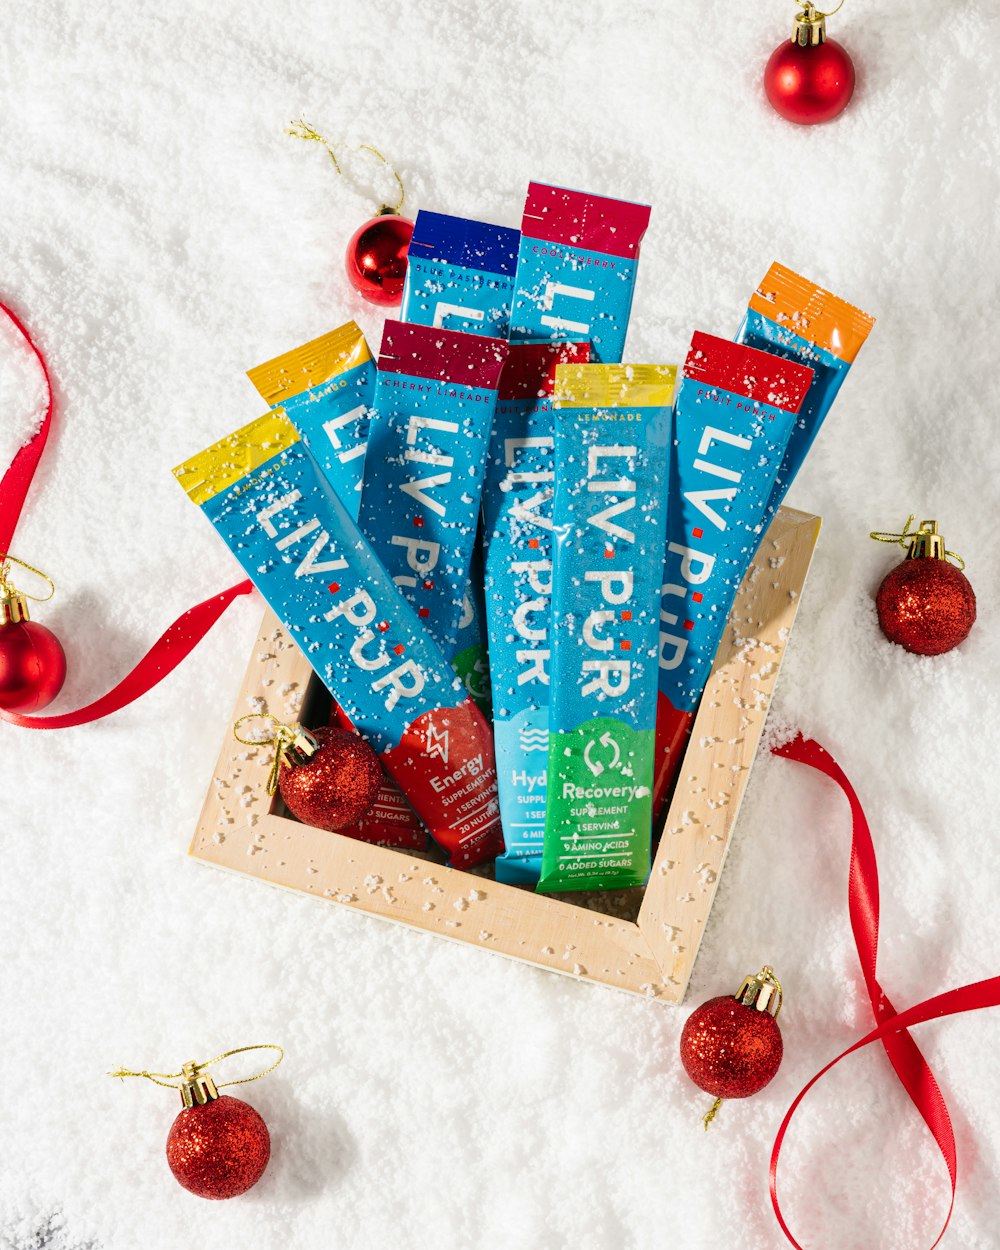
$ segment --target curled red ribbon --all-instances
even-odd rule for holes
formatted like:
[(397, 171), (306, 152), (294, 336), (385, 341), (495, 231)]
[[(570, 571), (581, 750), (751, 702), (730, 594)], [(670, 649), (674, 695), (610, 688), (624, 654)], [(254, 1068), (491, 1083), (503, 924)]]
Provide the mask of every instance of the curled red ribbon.
[[(102, 718), (134, 701), (156, 685), (178, 665), (207, 633), (234, 599), (252, 592), (254, 588), (250, 580), (245, 580), (188, 610), (169, 627), (127, 676), (109, 692), (85, 707), (72, 712), (50, 717), (30, 717), (0, 709), (0, 718), (25, 728), (50, 729), (72, 727)], [(54, 404), (51, 380), (46, 360), (23, 323), (11, 309), (0, 302), (0, 309), (18, 330), (37, 360), (45, 381), (46, 399), (44, 416), (38, 431), (17, 453), (0, 483), (0, 556), (8, 553), (23, 506), (48, 439), (52, 423)]]
[(929, 1020), (1000, 1005), (1000, 977), (995, 977), (934, 996), (898, 1014), (876, 978), (879, 920), (879, 889), (877, 863), (868, 823), (857, 794), (841, 768), (821, 745), (800, 735), (787, 744), (772, 749), (774, 753), (816, 769), (839, 785), (850, 803), (853, 827), (849, 888), (849, 906), (852, 929), (862, 971), (877, 1026), (820, 1070), (795, 1097), (780, 1126), (772, 1148), (769, 1181), (771, 1200), (778, 1223), (789, 1242), (799, 1250), (804, 1250), (791, 1232), (781, 1212), (777, 1194), (777, 1168), (781, 1147), (791, 1119), (806, 1094), (831, 1068), (852, 1053), (877, 1041), (881, 1042), (895, 1072), (930, 1131), (946, 1165), (951, 1183), (951, 1201), (944, 1225), (932, 1248), (939, 1245), (949, 1224), (954, 1207), (957, 1182), (957, 1158), (954, 1134), (947, 1106), (935, 1078), (908, 1028)]

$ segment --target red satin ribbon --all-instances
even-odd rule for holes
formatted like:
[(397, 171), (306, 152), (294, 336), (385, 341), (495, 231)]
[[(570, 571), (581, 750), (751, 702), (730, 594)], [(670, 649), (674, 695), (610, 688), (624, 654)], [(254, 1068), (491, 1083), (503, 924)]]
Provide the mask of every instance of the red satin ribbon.
[(17, 328), (35, 357), (42, 371), (46, 389), (46, 406), (43, 420), (36, 434), (19, 450), (0, 483), (0, 554), (8, 553), (24, 501), (46, 444), (51, 426), (53, 410), (53, 396), (51, 380), (46, 361), (24, 325), (11, 309), (0, 303), (0, 309)]
[(209, 631), (233, 600), (254, 591), (253, 583), (246, 580), (206, 600), (187, 611), (170, 626), (124, 679), (109, 692), (81, 709), (50, 717), (26, 716), (0, 709), (0, 717), (12, 724), (31, 729), (60, 729), (88, 723), (109, 715), (136, 700), (156, 685), (180, 664)]
[[(0, 709), (0, 718), (25, 728), (54, 729), (75, 726), (107, 716), (139, 698), (171, 672), (190, 652), (212, 627), (233, 600), (254, 591), (252, 583), (246, 580), (186, 611), (170, 626), (129, 674), (109, 692), (85, 707), (72, 712), (50, 717), (28, 717)], [(20, 332), (39, 364), (46, 386), (45, 414), (37, 433), (19, 450), (0, 483), (0, 555), (8, 552), (24, 503), (49, 436), (54, 406), (51, 379), (45, 358), (22, 322), (10, 308), (0, 302), (0, 309)]]
[(898, 1014), (876, 979), (879, 918), (879, 893), (877, 863), (868, 823), (856, 792), (838, 764), (819, 744), (800, 735), (788, 744), (773, 748), (773, 753), (815, 768), (840, 786), (851, 806), (853, 829), (849, 887), (849, 908), (854, 939), (877, 1027), (831, 1061), (809, 1081), (792, 1103), (781, 1124), (773, 1145), (770, 1166), (770, 1194), (776, 1218), (788, 1241), (799, 1250), (804, 1250), (792, 1234), (781, 1212), (777, 1194), (777, 1166), (784, 1137), (794, 1113), (807, 1093), (827, 1072), (848, 1055), (877, 1041), (881, 1042), (895, 1072), (930, 1131), (946, 1165), (951, 1182), (951, 1203), (942, 1229), (933, 1246), (939, 1245), (949, 1224), (954, 1207), (957, 1179), (957, 1159), (954, 1135), (948, 1109), (933, 1074), (907, 1028), (931, 1019), (1000, 1005), (1000, 976), (939, 994)]

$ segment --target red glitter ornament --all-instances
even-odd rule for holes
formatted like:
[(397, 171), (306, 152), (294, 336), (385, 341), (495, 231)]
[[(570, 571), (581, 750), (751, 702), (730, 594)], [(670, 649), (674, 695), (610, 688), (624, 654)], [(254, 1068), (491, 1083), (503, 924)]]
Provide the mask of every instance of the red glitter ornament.
[(267, 1166), (270, 1156), (270, 1136), (265, 1122), (253, 1107), (236, 1097), (216, 1094), (203, 1103), (187, 1106), (176, 1116), (168, 1136), (165, 1151), (171, 1172), (182, 1186), (199, 1197), (216, 1200), (228, 1199), (244, 1193), (257, 1183)]
[(918, 530), (911, 532), (909, 528), (914, 519), (911, 515), (902, 534), (874, 532), (870, 535), (878, 540), (909, 544), (906, 558), (885, 576), (876, 594), (876, 605), (880, 627), (887, 638), (913, 653), (930, 656), (945, 653), (960, 644), (968, 635), (976, 619), (976, 599), (972, 586), (960, 568), (949, 562), (948, 557), (959, 558), (947, 550), (935, 520), (922, 521)]
[(703, 1090), (717, 1099), (705, 1118), (706, 1129), (724, 1099), (749, 1097), (763, 1089), (776, 1074), (783, 1055), (783, 1042), (776, 1020), (782, 1001), (781, 987), (770, 966), (765, 966), (757, 975), (746, 977), (736, 994), (713, 998), (695, 1010), (685, 1023), (680, 1040), (681, 1061), (690, 1079)]
[[(223, 1087), (257, 1080), (274, 1069), (285, 1057), (281, 1046), (260, 1044), (227, 1051), (206, 1063), (187, 1062), (179, 1073), (162, 1073), (119, 1069), (111, 1075), (118, 1077), (143, 1077), (163, 1086), (180, 1090), (183, 1107), (171, 1126), (166, 1145), (166, 1156), (172, 1174), (183, 1187), (199, 1197), (215, 1200), (232, 1198), (246, 1192), (260, 1180), (270, 1160), (270, 1136), (264, 1120), (248, 1103), (231, 1096), (221, 1094), (206, 1068), (236, 1054), (265, 1049), (279, 1052), (275, 1062), (256, 1075), (222, 1083)], [(174, 1078), (180, 1078), (180, 1085), (173, 1084)]]
[(308, 735), (317, 745), (304, 759), (285, 750), (279, 770), (278, 785), (282, 799), (295, 817), (306, 824), (332, 831), (356, 824), (372, 806), (382, 783), (382, 769), (379, 759), (369, 744), (356, 734), (340, 728), (330, 726), (317, 728)]
[(856, 80), (854, 65), (848, 52), (837, 41), (827, 38), (825, 20), (830, 14), (822, 13), (805, 0), (798, 0), (804, 12), (795, 16), (792, 38), (778, 46), (772, 54), (764, 70), (764, 88), (769, 103), (785, 120), (804, 125), (829, 122), (841, 114), (852, 98)]
[(53, 584), (45, 575), (16, 559), (0, 553), (0, 706), (3, 710), (23, 714), (31, 714), (43, 708), (53, 701), (61, 689), (66, 676), (66, 657), (58, 638), (46, 627), (30, 620), (26, 596), (7, 581), (8, 561), (18, 564)]

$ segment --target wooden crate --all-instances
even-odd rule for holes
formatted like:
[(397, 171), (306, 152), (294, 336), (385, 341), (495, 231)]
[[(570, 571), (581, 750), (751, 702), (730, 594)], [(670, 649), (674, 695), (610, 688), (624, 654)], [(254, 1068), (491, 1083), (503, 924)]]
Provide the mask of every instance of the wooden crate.
[[(433, 857), (368, 845), (299, 823), (285, 815), (279, 799), (267, 797), (265, 784), (272, 757), (270, 748), (242, 746), (228, 729), (190, 849), (190, 855), (211, 864), (576, 978), (675, 1003), (683, 997), (705, 928), (820, 527), (817, 516), (781, 508), (741, 586), (698, 713), (646, 890), (556, 898), (495, 882), (491, 875), (450, 869)], [(286, 723), (301, 717), (320, 686), (309, 664), (270, 612), (265, 613), (231, 720), (252, 711), (268, 711)]]

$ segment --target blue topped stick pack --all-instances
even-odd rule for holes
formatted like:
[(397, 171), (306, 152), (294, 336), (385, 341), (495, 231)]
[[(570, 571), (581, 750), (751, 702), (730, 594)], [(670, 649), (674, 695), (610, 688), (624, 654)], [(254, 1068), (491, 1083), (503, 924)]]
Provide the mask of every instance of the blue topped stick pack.
[[(464, 218), (421, 210), (417, 215), (409, 250), (400, 321), (507, 339), (508, 333), (519, 236), (519, 230)], [(468, 583), (459, 626), (455, 668), (485, 715), (490, 715), (490, 677), (486, 654), (484, 620), (481, 608), (482, 580)]]
[(421, 210), (417, 215), (409, 248), (400, 319), (406, 322), (507, 339), (520, 232), (512, 228)]
[(622, 361), (634, 289), (640, 243), (650, 220), (650, 207), (532, 182), (528, 189), (522, 223), (510, 334), (511, 341), (591, 340), (591, 360), (607, 363)]

